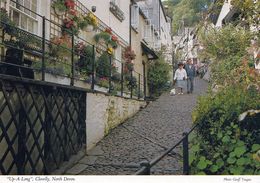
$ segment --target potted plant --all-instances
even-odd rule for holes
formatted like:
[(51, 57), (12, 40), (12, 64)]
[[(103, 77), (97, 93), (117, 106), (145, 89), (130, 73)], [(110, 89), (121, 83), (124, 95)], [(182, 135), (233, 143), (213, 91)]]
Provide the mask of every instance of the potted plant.
[(76, 53), (77, 53), (79, 57), (79, 61), (76, 64), (80, 73), (87, 73), (85, 74), (90, 75), (92, 73), (93, 55), (93, 47), (90, 45), (86, 45), (82, 42), (79, 42), (75, 47)]
[(57, 58), (61, 58), (65, 59), (71, 56), (71, 50), (72, 46), (71, 43), (71, 39), (66, 35), (62, 35), (64, 36), (58, 37), (59, 36), (53, 37), (50, 41), (49, 48), (49, 52), (50, 56)]
[[(118, 39), (114, 34), (113, 36), (111, 28), (106, 28), (104, 31), (99, 33), (94, 36), (94, 41), (95, 39), (96, 43), (102, 43), (106, 44), (107, 47), (112, 47), (113, 49), (117, 48), (118, 44)], [(111, 49), (110, 51), (112, 51)]]
[(127, 74), (131, 72), (132, 70), (133, 72), (134, 66), (133, 61), (136, 57), (136, 55), (134, 51), (132, 50), (130, 46), (128, 46), (125, 50), (123, 54), (123, 56), (125, 60), (124, 72)]
[(74, 18), (65, 18), (63, 21), (62, 30), (64, 34), (68, 34), (68, 35), (72, 34), (74, 35), (78, 35), (79, 31), (78, 24), (77, 25), (77, 20)]
[(2, 8), (0, 8), (0, 30), (1, 32), (9, 34), (11, 37), (15, 36), (16, 32), (16, 28), (15, 30), (16, 25), (15, 24), (9, 17), (6, 9)]
[(84, 18), (83, 16), (83, 21), (87, 22), (87, 26), (84, 27), (84, 30), (87, 31), (91, 31), (97, 28), (98, 26), (98, 20), (96, 16), (92, 13), (88, 13)]
[(61, 16), (64, 15), (67, 10), (67, 6), (65, 4), (66, 1), (64, 0), (57, 0), (52, 3), (52, 7), (54, 11), (57, 16)]
[(110, 34), (109, 34), (106, 32), (101, 32), (97, 34), (94, 36), (94, 39), (97, 44), (98, 43), (103, 43), (107, 44), (110, 39)]
[(136, 54), (135, 53), (131, 48), (129, 45), (125, 50), (124, 52), (124, 56), (125, 60), (129, 61), (130, 60), (134, 60), (136, 58)]
[(110, 64), (109, 55), (107, 52), (103, 52), (101, 56), (97, 59), (97, 70), (96, 68), (97, 76), (100, 77), (109, 77), (110, 71), (110, 66), (111, 68)]
[(109, 47), (107, 48), (107, 52), (109, 55), (113, 55), (114, 51), (115, 50), (111, 47)]

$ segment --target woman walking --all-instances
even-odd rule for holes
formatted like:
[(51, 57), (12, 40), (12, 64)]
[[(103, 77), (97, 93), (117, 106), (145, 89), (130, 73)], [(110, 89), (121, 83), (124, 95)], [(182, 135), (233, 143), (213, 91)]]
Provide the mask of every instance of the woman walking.
[(185, 86), (186, 88), (186, 83), (187, 75), (186, 70), (182, 67), (184, 67), (184, 65), (181, 61), (179, 64), (178, 62), (178, 68), (175, 72), (174, 80), (177, 81), (176, 85), (178, 88), (178, 94), (183, 94), (183, 90)]

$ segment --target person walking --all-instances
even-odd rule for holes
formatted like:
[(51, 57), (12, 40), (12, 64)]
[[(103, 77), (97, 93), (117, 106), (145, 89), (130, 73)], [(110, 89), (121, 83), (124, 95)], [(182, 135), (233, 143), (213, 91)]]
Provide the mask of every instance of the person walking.
[(192, 63), (191, 59), (188, 59), (187, 62), (186, 66), (185, 64), (185, 68), (187, 75), (187, 92), (188, 94), (193, 92), (194, 86), (194, 79), (196, 75), (196, 71), (195, 67)]
[(183, 89), (184, 89), (186, 84), (187, 74), (184, 68), (183, 69), (184, 65), (181, 61), (179, 64), (178, 62), (178, 68), (175, 72), (174, 79), (175, 82), (176, 80), (176, 85), (179, 91), (178, 90), (178, 94), (183, 94)]

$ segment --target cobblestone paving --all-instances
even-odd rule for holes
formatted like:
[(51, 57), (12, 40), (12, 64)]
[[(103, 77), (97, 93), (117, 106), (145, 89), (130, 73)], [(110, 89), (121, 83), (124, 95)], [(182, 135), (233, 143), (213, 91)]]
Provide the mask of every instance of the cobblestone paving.
[[(196, 104), (197, 96), (203, 94), (206, 90), (208, 84), (204, 81), (197, 78), (195, 80), (195, 90), (193, 94), (188, 94), (172, 96), (167, 93), (163, 94), (159, 99), (151, 103), (144, 109), (132, 118), (116, 128), (107, 136), (93, 149), (71, 169), (66, 172), (66, 174), (95, 175), (123, 175), (134, 174), (139, 168), (138, 166), (141, 161), (146, 160), (150, 161), (163, 153), (165, 149), (172, 146), (182, 138), (182, 133), (189, 130), (192, 126), (191, 117), (191, 112)], [(177, 154), (172, 153), (164, 158), (164, 159), (152, 168), (151, 172), (154, 174), (181, 174), (182, 168), (181, 159), (178, 155), (181, 151), (181, 147), (179, 147), (173, 151), (177, 153)]]

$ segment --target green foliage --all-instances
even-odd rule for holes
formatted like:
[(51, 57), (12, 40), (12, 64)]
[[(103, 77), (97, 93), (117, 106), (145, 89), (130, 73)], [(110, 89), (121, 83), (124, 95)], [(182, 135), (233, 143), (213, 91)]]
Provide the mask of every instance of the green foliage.
[(6, 33), (12, 36), (16, 33), (15, 27), (15, 23), (10, 19), (6, 10), (7, 9), (1, 8), (0, 11), (0, 29), (3, 29), (5, 33)]
[(240, 27), (236, 27), (229, 25), (219, 30), (213, 29), (204, 30), (202, 29), (200, 33), (200, 38), (201, 42), (205, 48), (199, 56), (203, 59), (211, 60), (212, 72), (211, 79), (218, 84), (225, 84), (226, 80), (233, 79), (232, 72), (234, 70), (241, 66), (244, 55), (247, 53), (246, 49), (250, 46), (250, 41), (253, 36), (250, 32)]
[(170, 68), (169, 64), (166, 63), (164, 58), (163, 55), (163, 49), (161, 52), (156, 54), (159, 55), (159, 59), (157, 60), (151, 61), (148, 65), (148, 82), (149, 90), (152, 96), (156, 96), (160, 95), (163, 90), (164, 90), (166, 85), (169, 80), (169, 74)]
[(111, 38), (112, 35), (110, 33), (103, 31), (105, 32), (101, 32), (95, 35), (94, 38), (95, 42), (98, 43), (101, 41), (101, 42), (104, 41), (104, 42), (107, 46), (109, 45), (113, 47), (114, 48), (116, 48), (118, 46), (116, 41), (113, 41)]
[(193, 26), (201, 20), (202, 14), (202, 12), (206, 11), (209, 6), (212, 2), (212, 0), (195, 0), (197, 1), (191, 0), (178, 0), (170, 1), (168, 0), (168, 1), (164, 3), (167, 4), (169, 8), (169, 12), (172, 12), (171, 15), (173, 19), (173, 32), (176, 33), (182, 24), (182, 20), (184, 21), (184, 25), (190, 27), (188, 26)]
[(110, 73), (110, 67), (111, 69), (109, 54), (107, 52), (103, 52), (101, 56), (97, 59), (97, 66), (96, 71), (98, 75), (98, 77), (109, 77)]
[(255, 26), (255, 27), (259, 26), (259, 21), (260, 7), (260, 3), (259, 1), (251, 0), (243, 0), (245, 1), (237, 0), (232, 0), (231, 3), (235, 9), (236, 8), (240, 13), (239, 20), (237, 23), (244, 27), (250, 28), (248, 27), (251, 26)]
[(134, 76), (131, 77), (131, 74), (129, 73), (127, 74), (126, 74), (124, 78), (125, 78), (126, 84), (126, 86), (130, 92), (131, 88), (136, 89), (137, 87), (137, 78)]
[(98, 82), (98, 85), (102, 87), (109, 88), (109, 80), (105, 78), (101, 78)]
[(52, 4), (52, 8), (53, 7), (56, 12), (57, 10), (63, 12), (67, 11), (68, 9), (65, 4), (65, 1), (63, 0), (56, 0), (58, 1), (54, 1)]
[[(61, 76), (71, 76), (71, 65), (65, 64), (64, 63), (52, 60), (47, 60), (45, 61), (46, 69), (45, 67), (45, 72), (48, 73)], [(34, 62), (32, 66), (36, 71), (40, 72), (42, 68), (42, 63), (40, 62)]]
[[(193, 135), (190, 158), (190, 162), (193, 174), (212, 174), (223, 175), (227, 174), (232, 175), (258, 175), (260, 172), (260, 157), (258, 154), (260, 151), (260, 113), (247, 112), (250, 114), (241, 120), (239, 116), (252, 109), (260, 110), (260, 78), (254, 70), (251, 57), (248, 52), (250, 45), (250, 41), (255, 35), (250, 31), (242, 27), (229, 25), (218, 30), (214, 29), (201, 29), (200, 36), (200, 40), (204, 47), (203, 54), (199, 56), (211, 61), (211, 85), (208, 95), (200, 98), (197, 106), (192, 115), (194, 122), (198, 124), (197, 133)], [(220, 87), (213, 90), (211, 89), (216, 85)]]
[(242, 112), (252, 108), (260, 108), (260, 98), (256, 91), (252, 92), (245, 92), (240, 86), (235, 87), (231, 86), (214, 95), (210, 94), (206, 97), (200, 98), (197, 109), (193, 113), (193, 117), (196, 123), (199, 123), (197, 133), (192, 142), (190, 160), (193, 174), (197, 174), (202, 171), (206, 174), (230, 174), (234, 175), (241, 174), (258, 174), (260, 166), (259, 162), (253, 159), (253, 154), (260, 150), (260, 124), (258, 123), (260, 120), (260, 115), (255, 115), (243, 121), (238, 121), (238, 117)]
[(200, 35), (200, 39), (202, 42), (202, 46), (203, 44), (206, 48), (203, 52), (204, 57), (209, 58), (215, 60), (221, 60), (236, 56), (237, 57), (241, 57), (245, 55), (246, 53), (246, 48), (250, 46), (250, 41), (253, 36), (250, 32), (240, 27), (235, 27), (231, 25), (228, 25), (219, 30), (211, 28), (207, 29), (208, 30), (203, 29), (201, 30)]
[(82, 50), (80, 54), (80, 58), (77, 64), (78, 68), (81, 72), (86, 72), (88, 75), (91, 74), (92, 70), (93, 60), (92, 62), (93, 56), (93, 50), (92, 46), (88, 45), (83, 47), (85, 48)]
[(115, 82), (120, 82), (121, 80), (121, 74), (117, 72), (114, 72), (111, 77), (111, 80)]

